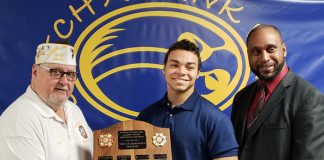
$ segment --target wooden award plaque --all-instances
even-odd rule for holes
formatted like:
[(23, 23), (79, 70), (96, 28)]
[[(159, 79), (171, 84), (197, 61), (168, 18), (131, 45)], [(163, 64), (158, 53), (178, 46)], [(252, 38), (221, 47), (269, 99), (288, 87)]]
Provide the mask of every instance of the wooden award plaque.
[(172, 160), (171, 146), (170, 133), (169, 128), (163, 128), (157, 127), (145, 122), (141, 121), (133, 120), (128, 121), (120, 122), (109, 127), (104, 129), (94, 131), (94, 153), (93, 160)]

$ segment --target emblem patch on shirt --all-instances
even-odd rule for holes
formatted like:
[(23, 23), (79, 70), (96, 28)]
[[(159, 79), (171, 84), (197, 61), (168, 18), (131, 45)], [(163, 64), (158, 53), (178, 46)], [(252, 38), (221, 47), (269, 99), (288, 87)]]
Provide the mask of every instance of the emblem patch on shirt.
[(108, 133), (109, 134), (100, 134), (98, 138), (99, 142), (99, 146), (102, 147), (111, 147), (113, 144), (113, 139), (112, 134)]
[(155, 133), (155, 135), (153, 137), (153, 143), (156, 147), (161, 146), (162, 146), (167, 142), (166, 137), (167, 136), (165, 136), (161, 133)]
[(78, 130), (79, 128), (80, 135), (85, 139), (89, 138), (88, 137), (86, 131), (82, 125), (79, 125)]

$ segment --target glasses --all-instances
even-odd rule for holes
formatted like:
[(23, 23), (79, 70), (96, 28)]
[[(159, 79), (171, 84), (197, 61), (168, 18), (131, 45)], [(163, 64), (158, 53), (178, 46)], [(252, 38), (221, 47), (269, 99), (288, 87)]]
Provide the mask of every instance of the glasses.
[(41, 67), (47, 70), (48, 71), (49, 71), (51, 77), (55, 79), (61, 79), (65, 74), (68, 81), (75, 81), (77, 79), (78, 75), (78, 73), (76, 72), (65, 72), (61, 70), (56, 69), (52, 69), (42, 65), (38, 65)]

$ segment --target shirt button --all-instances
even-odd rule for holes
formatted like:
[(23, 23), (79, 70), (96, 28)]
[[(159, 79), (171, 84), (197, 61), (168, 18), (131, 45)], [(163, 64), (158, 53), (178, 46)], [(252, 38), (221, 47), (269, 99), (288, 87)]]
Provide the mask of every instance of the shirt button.
[(169, 114), (170, 117), (174, 116), (171, 114), (173, 113)]

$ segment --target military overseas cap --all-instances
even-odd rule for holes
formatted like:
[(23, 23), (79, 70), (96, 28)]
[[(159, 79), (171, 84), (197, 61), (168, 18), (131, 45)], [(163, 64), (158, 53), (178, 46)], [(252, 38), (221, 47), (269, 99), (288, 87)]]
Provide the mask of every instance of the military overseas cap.
[(68, 65), (76, 65), (76, 57), (74, 53), (73, 48), (72, 46), (66, 44), (48, 43), (44, 43), (39, 45), (38, 46), (36, 52), (35, 60), (35, 64), (48, 63), (52, 63)]

